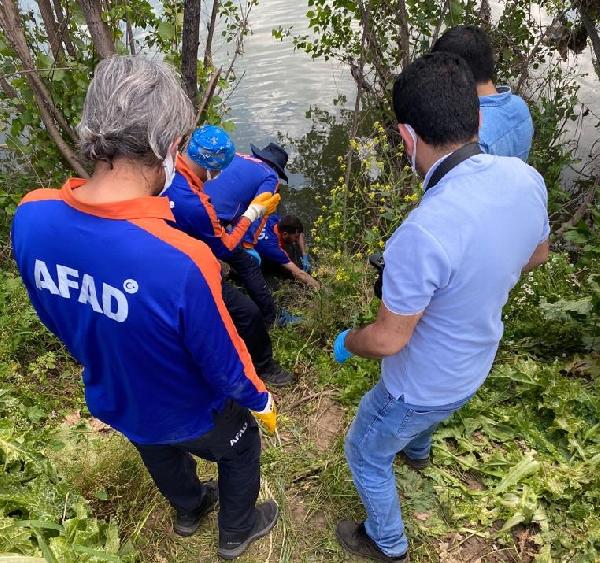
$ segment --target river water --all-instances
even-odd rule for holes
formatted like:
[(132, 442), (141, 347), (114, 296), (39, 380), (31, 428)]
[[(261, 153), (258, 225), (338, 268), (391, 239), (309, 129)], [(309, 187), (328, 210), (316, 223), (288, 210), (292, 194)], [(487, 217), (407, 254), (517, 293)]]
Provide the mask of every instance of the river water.
[[(341, 106), (333, 103), (341, 94), (347, 98), (347, 105), (353, 105), (355, 86), (347, 67), (333, 61), (313, 60), (302, 51), (295, 51), (290, 38), (279, 41), (272, 37), (272, 29), (279, 26), (286, 28), (292, 26), (295, 33), (301, 33), (307, 30), (305, 14), (307, 9), (307, 0), (262, 0), (253, 10), (250, 17), (251, 35), (245, 39), (244, 53), (237, 61), (235, 74), (242, 79), (225, 103), (230, 109), (228, 116), (236, 125), (233, 137), (239, 151), (247, 152), (251, 142), (260, 146), (277, 139), (278, 132), (295, 139), (311, 129), (312, 123), (305, 113), (313, 106), (336, 114)], [(600, 116), (600, 83), (593, 69), (590, 53), (588, 49), (576, 62), (580, 74), (580, 99), (596, 116)], [(572, 125), (571, 134), (581, 134), (578, 153), (583, 158), (598, 136), (598, 129), (594, 126), (598, 119), (588, 119), (580, 132)], [(223, 42), (217, 34), (215, 38), (214, 54), (216, 63), (228, 67), (232, 47)], [(301, 188), (307, 184), (305, 176), (300, 173), (290, 175), (290, 187)], [(497, 0), (491, 3), (496, 18), (504, 2)], [(23, 0), (23, 9), (38, 9), (33, 0)], [(207, 21), (210, 8), (207, 1), (203, 6), (203, 21)], [(328, 151), (344, 150), (330, 143)], [(541, 10), (539, 17), (543, 22), (545, 17)], [(205, 38), (201, 37), (201, 54)]]

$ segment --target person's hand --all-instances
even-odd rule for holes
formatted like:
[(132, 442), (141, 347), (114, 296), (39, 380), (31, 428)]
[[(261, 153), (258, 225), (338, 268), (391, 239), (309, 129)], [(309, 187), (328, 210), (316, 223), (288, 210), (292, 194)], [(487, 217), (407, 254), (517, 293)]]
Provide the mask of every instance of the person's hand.
[(248, 218), (252, 222), (261, 217), (272, 213), (276, 210), (281, 198), (280, 194), (273, 194), (270, 192), (264, 192), (252, 200), (246, 211), (244, 212), (243, 216)]
[(320, 288), (320, 283), (314, 278), (308, 274), (307, 273), (306, 282), (309, 287), (315, 290), (319, 290)]
[(304, 254), (301, 259), (302, 267), (303, 270), (308, 273), (312, 270), (312, 266), (309, 254)]
[(276, 406), (271, 393), (268, 393), (268, 398), (267, 403), (265, 407), (262, 411), (252, 411), (252, 413), (259, 423), (271, 434), (275, 433), (277, 425), (277, 415)]
[(343, 363), (354, 355), (345, 347), (345, 340), (347, 335), (351, 329), (347, 329), (339, 334), (334, 341), (333, 350), (335, 360), (339, 363)]

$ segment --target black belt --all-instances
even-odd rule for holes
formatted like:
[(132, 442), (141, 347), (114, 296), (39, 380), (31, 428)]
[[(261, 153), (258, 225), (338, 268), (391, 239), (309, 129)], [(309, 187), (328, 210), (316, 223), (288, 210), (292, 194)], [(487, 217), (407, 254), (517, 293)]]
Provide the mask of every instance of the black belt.
[(480, 147), (479, 143), (475, 142), (466, 144), (449, 155), (436, 169), (431, 176), (427, 185), (425, 191), (433, 187), (449, 172), (464, 161), (483, 152)]

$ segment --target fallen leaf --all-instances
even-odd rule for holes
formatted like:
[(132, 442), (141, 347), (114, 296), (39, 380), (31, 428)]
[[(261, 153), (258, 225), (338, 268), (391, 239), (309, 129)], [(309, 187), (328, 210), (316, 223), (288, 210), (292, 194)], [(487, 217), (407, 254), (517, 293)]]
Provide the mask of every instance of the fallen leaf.
[(431, 515), (430, 513), (422, 512), (416, 512), (418, 513), (414, 513), (414, 517), (418, 520), (423, 521), (425, 521), (429, 519)]

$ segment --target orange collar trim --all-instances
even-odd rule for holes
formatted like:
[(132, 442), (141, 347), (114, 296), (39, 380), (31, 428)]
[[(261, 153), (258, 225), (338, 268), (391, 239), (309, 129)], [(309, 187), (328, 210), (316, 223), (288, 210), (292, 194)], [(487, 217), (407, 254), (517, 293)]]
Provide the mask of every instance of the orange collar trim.
[(186, 162), (182, 155), (178, 153), (176, 159), (176, 171), (183, 175), (186, 180), (192, 189), (194, 189), (197, 191), (204, 192), (203, 181), (194, 173)]
[(83, 202), (76, 198), (74, 191), (85, 184), (88, 180), (80, 178), (69, 178), (60, 191), (61, 198), (71, 207), (88, 214), (104, 218), (125, 220), (151, 218), (162, 219), (171, 221), (175, 220), (170, 207), (169, 201), (166, 197), (150, 196), (122, 201), (92, 204)]

